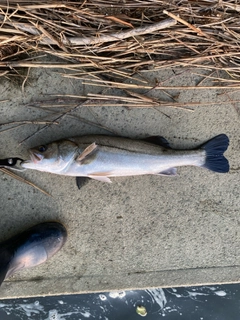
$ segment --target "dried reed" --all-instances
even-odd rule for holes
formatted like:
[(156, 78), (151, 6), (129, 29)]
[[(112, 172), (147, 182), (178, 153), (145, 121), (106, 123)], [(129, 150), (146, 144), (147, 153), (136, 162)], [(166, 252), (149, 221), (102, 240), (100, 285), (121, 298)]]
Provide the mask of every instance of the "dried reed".
[[(235, 0), (222, 1), (202, 0), (163, 0), (123, 0), (51, 1), (36, 1), (14, 0), (8, 1), (0, 0), (0, 67), (7, 68), (24, 67), (67, 68), (78, 77), (82, 77), (86, 75), (115, 77), (119, 80), (126, 79), (142, 70), (156, 70), (160, 68), (183, 66), (193, 66), (218, 70), (223, 70), (231, 77), (233, 85), (240, 77), (240, 18), (240, 4)], [(56, 64), (37, 60), (37, 54), (47, 53), (59, 59)], [(22, 53), (29, 54), (28, 59), (22, 59)]]

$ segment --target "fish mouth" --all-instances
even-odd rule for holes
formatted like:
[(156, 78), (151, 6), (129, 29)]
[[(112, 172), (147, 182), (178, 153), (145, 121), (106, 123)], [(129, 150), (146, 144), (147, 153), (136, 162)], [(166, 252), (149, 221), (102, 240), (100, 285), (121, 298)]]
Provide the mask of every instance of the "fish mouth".
[(40, 154), (36, 152), (32, 151), (30, 151), (30, 157), (32, 162), (36, 164), (36, 163), (40, 162), (43, 158), (44, 157)]

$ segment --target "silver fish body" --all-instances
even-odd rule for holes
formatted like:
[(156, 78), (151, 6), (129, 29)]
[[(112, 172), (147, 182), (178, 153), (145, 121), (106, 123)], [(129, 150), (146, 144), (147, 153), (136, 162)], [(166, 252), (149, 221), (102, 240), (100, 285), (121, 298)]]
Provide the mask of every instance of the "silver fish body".
[[(176, 167), (189, 165), (202, 167), (206, 167), (214, 171), (221, 172), (227, 172), (229, 168), (228, 162), (223, 155), (228, 145), (228, 139), (226, 135), (220, 135), (214, 138), (198, 149), (190, 150), (174, 150), (168, 147), (166, 140), (159, 140), (161, 145), (157, 145), (152, 143), (141, 140), (133, 140), (124, 138), (107, 136), (94, 135), (71, 138), (54, 142), (45, 146), (37, 147), (29, 150), (31, 159), (22, 163), (23, 168), (32, 169), (64, 175), (79, 177), (87, 177), (101, 181), (110, 182), (109, 177), (141, 175), (151, 174), (160, 175), (176, 175)], [(218, 167), (214, 168), (211, 163), (209, 168), (207, 159), (209, 155), (214, 155), (217, 161)], [(213, 153), (216, 148), (217, 152)]]

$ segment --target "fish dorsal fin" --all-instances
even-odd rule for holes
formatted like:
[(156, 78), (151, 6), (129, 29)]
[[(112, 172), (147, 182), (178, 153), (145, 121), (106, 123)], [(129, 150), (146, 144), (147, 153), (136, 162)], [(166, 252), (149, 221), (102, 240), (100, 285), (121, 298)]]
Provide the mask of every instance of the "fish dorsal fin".
[(76, 177), (76, 184), (78, 188), (79, 189), (80, 189), (85, 185), (88, 183), (89, 179), (88, 177)]
[(169, 142), (163, 137), (161, 136), (152, 136), (145, 138), (142, 140), (156, 145), (161, 146), (167, 149), (171, 149)]
[(88, 177), (99, 181), (110, 183), (112, 183), (112, 182), (108, 177), (110, 173), (111, 172), (94, 172), (96, 173), (89, 174)]
[(171, 168), (167, 169), (163, 171), (158, 173), (158, 175), (171, 176), (176, 176), (177, 174), (177, 169), (175, 168)]
[(84, 149), (84, 151), (77, 157), (76, 162), (80, 163), (88, 156), (97, 149), (97, 146), (95, 142), (93, 143)]

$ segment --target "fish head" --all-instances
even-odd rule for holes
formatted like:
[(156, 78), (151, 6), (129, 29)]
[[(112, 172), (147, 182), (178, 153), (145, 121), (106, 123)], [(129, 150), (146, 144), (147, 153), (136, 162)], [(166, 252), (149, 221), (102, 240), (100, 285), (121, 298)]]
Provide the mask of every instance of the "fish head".
[(38, 170), (40, 171), (60, 173), (65, 169), (74, 158), (77, 151), (78, 147), (74, 142), (67, 140), (63, 140), (43, 145), (42, 145), (29, 149), (30, 160), (26, 160), (21, 164), (23, 168), (30, 169)]

